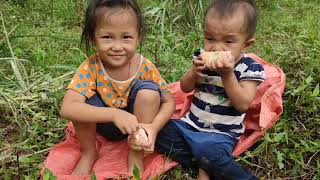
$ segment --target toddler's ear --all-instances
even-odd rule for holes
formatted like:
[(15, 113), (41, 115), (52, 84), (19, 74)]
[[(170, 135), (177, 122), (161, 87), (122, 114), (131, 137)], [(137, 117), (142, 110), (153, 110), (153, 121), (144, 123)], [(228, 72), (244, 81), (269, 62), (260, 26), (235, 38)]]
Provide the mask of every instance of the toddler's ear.
[(251, 38), (246, 41), (244, 49), (247, 49), (248, 48), (255, 43), (256, 39), (255, 41), (255, 38)]

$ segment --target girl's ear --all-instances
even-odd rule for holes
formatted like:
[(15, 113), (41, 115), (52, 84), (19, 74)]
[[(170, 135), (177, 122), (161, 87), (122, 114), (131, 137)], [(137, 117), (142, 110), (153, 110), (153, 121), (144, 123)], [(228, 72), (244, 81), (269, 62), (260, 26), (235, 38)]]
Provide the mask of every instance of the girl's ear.
[(255, 43), (256, 39), (255, 41), (255, 38), (251, 38), (249, 39), (245, 42), (245, 46), (244, 49), (247, 49), (248, 48)]

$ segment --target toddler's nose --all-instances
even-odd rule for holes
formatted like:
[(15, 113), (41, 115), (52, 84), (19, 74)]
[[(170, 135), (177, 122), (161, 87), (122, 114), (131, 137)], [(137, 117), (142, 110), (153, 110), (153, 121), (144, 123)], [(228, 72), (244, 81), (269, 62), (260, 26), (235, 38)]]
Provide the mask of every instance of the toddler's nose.
[(223, 49), (222, 45), (217, 42), (217, 43), (212, 44), (210, 48), (210, 51), (223, 51), (224, 47)]

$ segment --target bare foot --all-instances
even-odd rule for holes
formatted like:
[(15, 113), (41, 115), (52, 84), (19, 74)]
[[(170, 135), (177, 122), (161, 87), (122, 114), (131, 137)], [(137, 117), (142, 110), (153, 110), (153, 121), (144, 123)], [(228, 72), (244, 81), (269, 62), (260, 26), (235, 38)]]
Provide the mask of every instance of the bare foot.
[(91, 172), (92, 167), (97, 158), (97, 154), (96, 151), (90, 151), (86, 152), (82, 152), (82, 155), (75, 168), (72, 173), (72, 175), (89, 175)]
[(133, 173), (134, 166), (137, 166), (139, 170), (139, 171), (141, 174), (144, 170), (144, 164), (143, 160), (144, 156), (143, 151), (138, 151), (131, 149), (129, 149), (128, 160), (128, 171), (130, 174)]
[(199, 170), (198, 180), (210, 180), (209, 176), (208, 175), (204, 170), (200, 169)]

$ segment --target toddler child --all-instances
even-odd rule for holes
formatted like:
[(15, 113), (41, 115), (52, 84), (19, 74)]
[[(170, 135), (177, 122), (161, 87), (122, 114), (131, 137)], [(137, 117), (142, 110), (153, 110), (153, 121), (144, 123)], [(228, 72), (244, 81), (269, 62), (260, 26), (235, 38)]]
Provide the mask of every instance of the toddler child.
[[(256, 27), (258, 11), (253, 1), (245, 0), (216, 0), (210, 4), (205, 15), (204, 24), (204, 49), (195, 52), (192, 66), (182, 78), (180, 82), (182, 91), (187, 93), (194, 90), (194, 94), (190, 110), (185, 116), (179, 119), (169, 121), (167, 125), (162, 129), (158, 136), (157, 143), (158, 148), (163, 152), (169, 154), (169, 157), (177, 161), (184, 167), (199, 169), (199, 179), (256, 179), (256, 177), (241, 167), (233, 158), (232, 153), (234, 147), (241, 135), (245, 130), (243, 123), (245, 113), (255, 96), (256, 88), (265, 78), (263, 66), (253, 59), (244, 56), (242, 52), (255, 42), (254, 35)], [(205, 58), (208, 54), (217, 56), (210, 59)]]

